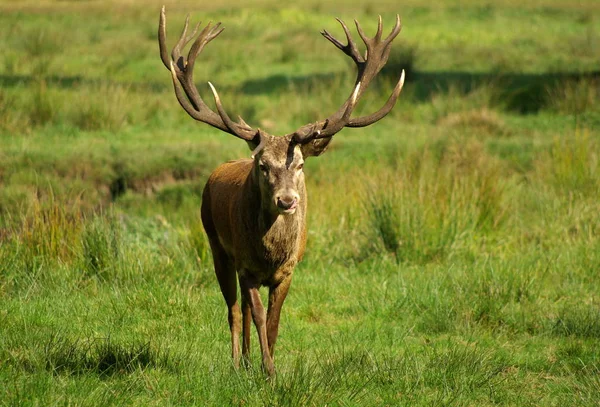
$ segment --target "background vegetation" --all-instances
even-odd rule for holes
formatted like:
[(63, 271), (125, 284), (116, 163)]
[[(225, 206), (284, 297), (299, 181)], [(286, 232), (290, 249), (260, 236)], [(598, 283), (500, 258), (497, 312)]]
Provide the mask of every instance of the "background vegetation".
[(600, 159), (600, 4), (592, 0), (483, 1), (310, 1), (294, 6), (272, 1), (167, 2), (168, 40), (173, 43), (189, 10), (195, 20), (223, 21), (226, 31), (204, 51), (195, 74), (200, 93), (207, 95), (207, 79), (216, 84), (229, 111), (275, 134), (284, 133), (336, 109), (353, 86), (351, 62), (317, 33), (323, 28), (342, 36), (334, 17), (357, 19), (372, 33), (379, 13), (389, 31), (397, 12), (405, 23), (388, 64), (358, 110), (369, 112), (386, 99), (401, 69), (407, 70), (407, 83), (394, 112), (375, 126), (338, 133), (327, 155), (307, 162), (310, 231), (307, 257), (299, 267), (284, 311), (277, 357), (278, 376), (269, 382), (261, 373), (255, 335), (252, 367), (235, 372), (231, 366), (225, 307), (213, 275), (211, 258), (199, 219), (200, 192), (208, 175), (221, 161), (249, 156), (245, 144), (192, 120), (177, 106), (168, 74), (159, 60), (156, 37), (159, 2), (0, 1), (0, 290), (0, 405), (407, 405), (599, 406), (600, 402)]

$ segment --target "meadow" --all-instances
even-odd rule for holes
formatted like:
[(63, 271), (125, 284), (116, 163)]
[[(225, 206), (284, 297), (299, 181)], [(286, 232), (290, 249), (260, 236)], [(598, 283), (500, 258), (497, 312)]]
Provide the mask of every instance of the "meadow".
[(189, 118), (175, 100), (170, 76), (160, 61), (156, 36), (160, 5), (157, 1), (0, 1), (0, 301), (0, 406), (96, 405), (317, 406), (600, 406), (600, 4), (594, 0), (478, 1), (309, 1), (294, 6), (274, 1), (166, 2), (169, 45), (177, 39), (188, 11), (194, 21), (221, 21), (227, 29), (205, 49), (195, 68), (195, 81), (206, 102), (213, 103), (206, 81), (215, 84), (228, 111), (273, 134), (283, 134), (337, 110), (355, 81), (352, 62), (319, 34), (322, 29), (344, 36), (334, 16), (350, 22), (355, 18), (372, 34), (381, 14), (386, 32), (400, 13), (404, 25), (387, 64), (356, 110), (368, 114), (387, 99), (402, 68), (408, 74), (404, 90), (390, 115), (371, 127), (338, 132), (325, 155), (307, 160), (309, 240), (305, 260), (298, 266), (283, 311), (276, 358), (277, 375), (269, 381), (261, 371), (257, 337), (252, 331), (252, 366), (235, 371), (231, 362), (226, 308), (213, 273), (211, 254), (199, 217), (202, 187), (211, 171), (223, 161), (250, 156), (245, 143)]

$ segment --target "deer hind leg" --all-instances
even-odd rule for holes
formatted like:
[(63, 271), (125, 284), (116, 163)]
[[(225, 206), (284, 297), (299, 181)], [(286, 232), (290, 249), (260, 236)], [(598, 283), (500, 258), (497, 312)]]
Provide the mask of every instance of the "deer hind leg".
[(216, 275), (224, 298), (228, 308), (228, 319), (231, 335), (232, 357), (235, 368), (239, 368), (240, 354), (240, 349), (239, 337), (241, 329), (241, 313), (237, 298), (237, 283), (236, 272), (233, 263), (219, 244), (214, 244), (211, 240), (211, 245)]
[(267, 336), (266, 319), (265, 310), (259, 292), (260, 284), (253, 281), (246, 276), (240, 276), (240, 285), (242, 292), (242, 296), (245, 296), (249, 304), (254, 322), (257, 330), (262, 357), (262, 362), (263, 370), (271, 377), (274, 373), (274, 367), (273, 360), (270, 354), (269, 349)]
[[(250, 360), (250, 349), (251, 331), (251, 327), (252, 315), (250, 302), (246, 295), (244, 295), (244, 291), (242, 288), (242, 317), (243, 321), (242, 326), (242, 356), (244, 364), (249, 364)], [(240, 286), (242, 284), (240, 281)]]
[(282, 282), (275, 286), (270, 287), (269, 294), (269, 303), (268, 307), (266, 328), (267, 330), (267, 336), (269, 351), (271, 358), (274, 358), (274, 349), (278, 334), (280, 315), (282, 306), (286, 297), (291, 283), (292, 278), (291, 274), (282, 281)]

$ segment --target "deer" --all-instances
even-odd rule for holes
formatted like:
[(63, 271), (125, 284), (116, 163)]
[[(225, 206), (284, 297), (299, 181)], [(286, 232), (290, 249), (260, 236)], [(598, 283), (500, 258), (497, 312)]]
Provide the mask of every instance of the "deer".
[[(307, 195), (303, 167), (305, 158), (320, 156), (327, 148), (334, 135), (346, 127), (355, 128), (368, 126), (382, 119), (392, 110), (403, 87), (405, 75), (404, 70), (386, 103), (376, 113), (352, 119), (351, 114), (364, 92), (386, 63), (390, 54), (391, 44), (402, 28), (399, 14), (391, 33), (382, 39), (382, 19), (380, 15), (376, 35), (372, 38), (367, 37), (359, 23), (355, 20), (356, 29), (366, 47), (366, 53), (361, 54), (346, 24), (337, 18), (346, 36), (347, 44), (341, 42), (324, 29), (321, 34), (356, 63), (357, 77), (352, 92), (339, 109), (328, 117), (302, 126), (293, 132), (283, 136), (274, 136), (259, 128), (250, 127), (240, 116), (236, 122), (227, 113), (213, 84), (208, 82), (213, 95), (216, 112), (203, 101), (193, 79), (194, 64), (204, 47), (224, 30), (220, 22), (213, 26), (210, 22), (198, 33), (200, 22), (188, 36), (189, 14), (179, 39), (169, 55), (166, 43), (166, 19), (164, 5), (160, 13), (158, 36), (160, 55), (165, 67), (170, 71), (176, 98), (185, 112), (194, 119), (245, 141), (251, 151), (250, 157), (227, 162), (217, 167), (208, 178), (202, 195), (201, 218), (211, 249), (216, 277), (227, 306), (229, 327), (231, 335), (231, 355), (234, 367), (238, 370), (240, 363), (240, 332), (242, 336), (241, 350), (244, 362), (249, 362), (251, 327), (251, 319), (257, 331), (262, 359), (262, 369), (269, 377), (275, 373), (274, 352), (278, 334), (281, 310), (289, 290), (296, 265), (304, 258), (307, 236)], [(268, 287), (268, 307), (266, 313), (259, 293), (260, 287)], [(181, 51), (195, 38), (185, 58)], [(239, 282), (241, 305), (238, 300), (237, 291)]]

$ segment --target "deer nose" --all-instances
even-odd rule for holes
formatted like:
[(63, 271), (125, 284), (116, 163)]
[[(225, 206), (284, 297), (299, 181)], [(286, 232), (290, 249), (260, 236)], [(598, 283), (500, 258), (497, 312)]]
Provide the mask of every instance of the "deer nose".
[(296, 207), (298, 202), (298, 199), (294, 196), (283, 196), (277, 198), (277, 204), (278, 208), (286, 210), (292, 209)]

